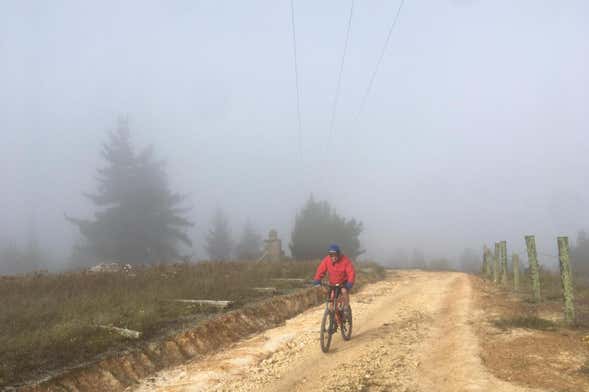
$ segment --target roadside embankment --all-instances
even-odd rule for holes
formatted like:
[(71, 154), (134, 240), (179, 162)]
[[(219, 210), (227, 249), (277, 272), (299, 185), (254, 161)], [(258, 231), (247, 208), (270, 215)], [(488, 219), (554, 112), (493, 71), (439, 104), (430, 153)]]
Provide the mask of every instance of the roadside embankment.
[(256, 332), (276, 326), (308, 308), (318, 304), (323, 300), (322, 291), (310, 288), (302, 290), (296, 293), (272, 298), (253, 305), (225, 313), (201, 323), (193, 329), (160, 341), (146, 343), (143, 347), (67, 371), (61, 375), (39, 384), (20, 388), (20, 391), (34, 392), (41, 391), (120, 391), (149, 375), (166, 367), (177, 365), (185, 361), (211, 352)]
[[(69, 391), (122, 390), (140, 379), (160, 370), (220, 349), (244, 337), (281, 324), (287, 319), (323, 301), (320, 290), (304, 288), (304, 279), (309, 280), (316, 262), (288, 262), (264, 265), (252, 263), (228, 263), (217, 265), (175, 266), (138, 271), (135, 277), (117, 275), (89, 276), (83, 274), (26, 278), (10, 278), (4, 289), (18, 285), (21, 291), (37, 282), (36, 292), (13, 298), (21, 304), (20, 309), (28, 309), (24, 314), (18, 313), (14, 303), (2, 318), (9, 319), (10, 314), (21, 319), (10, 329), (3, 331), (0, 341), (12, 345), (10, 350), (0, 354), (5, 375), (10, 376), (0, 383), (0, 389), (30, 391)], [(174, 298), (197, 298), (230, 299), (234, 306), (227, 310), (208, 310), (190, 303), (168, 302)], [(111, 319), (110, 324), (143, 332), (140, 339), (125, 339), (110, 330), (86, 325), (107, 316)], [(384, 270), (375, 264), (359, 264), (359, 285), (384, 278)], [(84, 328), (67, 335), (57, 328), (66, 320)], [(34, 303), (37, 298), (45, 298), (46, 306), (38, 315), (24, 303)], [(99, 338), (104, 348), (100, 353), (91, 355), (94, 343)], [(44, 345), (41, 358), (36, 355), (40, 348), (33, 345), (40, 336)], [(34, 364), (37, 372), (21, 381)], [(273, 290), (258, 290), (271, 284), (277, 287)]]

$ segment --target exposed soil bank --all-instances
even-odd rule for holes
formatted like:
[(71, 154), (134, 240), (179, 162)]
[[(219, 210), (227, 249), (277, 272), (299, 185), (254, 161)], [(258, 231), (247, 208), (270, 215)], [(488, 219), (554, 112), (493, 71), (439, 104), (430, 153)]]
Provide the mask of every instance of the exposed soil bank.
[(254, 333), (276, 326), (307, 309), (322, 302), (323, 296), (318, 289), (306, 289), (293, 294), (277, 297), (236, 310), (225, 313), (202, 323), (192, 329), (156, 342), (149, 342), (134, 350), (122, 353), (114, 357), (79, 366), (38, 384), (19, 387), (17, 391), (30, 392), (53, 391), (83, 392), (88, 391), (120, 391), (146, 377), (164, 368), (178, 365), (186, 361), (212, 352)]

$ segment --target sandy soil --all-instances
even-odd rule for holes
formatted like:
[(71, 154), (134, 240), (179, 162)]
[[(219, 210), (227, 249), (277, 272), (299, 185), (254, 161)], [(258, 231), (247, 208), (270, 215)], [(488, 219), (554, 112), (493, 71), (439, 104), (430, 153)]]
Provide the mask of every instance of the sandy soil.
[(238, 343), (226, 350), (162, 372), (131, 389), (137, 391), (378, 391), (529, 391), (530, 389), (496, 379), (481, 363), (478, 340), (472, 328), (484, 314), (476, 308), (471, 278), (463, 273), (408, 271), (389, 272), (386, 280), (367, 286), (360, 292), (352, 295), (354, 326), (352, 340), (345, 342), (339, 334), (334, 335), (330, 352), (326, 354), (321, 352), (319, 344), (319, 326), (323, 310), (322, 306), (311, 309), (275, 328)]

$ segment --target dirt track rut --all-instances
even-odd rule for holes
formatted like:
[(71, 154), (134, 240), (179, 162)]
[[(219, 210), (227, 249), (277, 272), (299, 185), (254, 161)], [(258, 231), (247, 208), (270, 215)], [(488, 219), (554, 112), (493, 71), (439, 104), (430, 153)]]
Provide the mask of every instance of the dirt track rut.
[(354, 327), (352, 340), (346, 343), (339, 334), (334, 336), (330, 352), (324, 355), (319, 348), (319, 323), (323, 310), (322, 306), (313, 308), (287, 321), (285, 325), (267, 331), (240, 342), (222, 352), (167, 370), (147, 379), (131, 390), (138, 392), (151, 391), (379, 391), (524, 391), (531, 390), (499, 380), (486, 371), (480, 360), (478, 342), (471, 325), (478, 322), (481, 312), (473, 303), (471, 278), (461, 273), (409, 271), (388, 272), (386, 280), (368, 286), (352, 296)]

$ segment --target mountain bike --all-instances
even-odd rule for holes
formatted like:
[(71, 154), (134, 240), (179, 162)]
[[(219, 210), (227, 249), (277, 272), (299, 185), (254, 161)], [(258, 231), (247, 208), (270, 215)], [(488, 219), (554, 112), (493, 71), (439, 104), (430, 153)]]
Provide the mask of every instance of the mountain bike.
[(340, 296), (342, 287), (339, 285), (323, 285), (328, 288), (328, 293), (326, 299), (326, 307), (321, 321), (320, 340), (321, 348), (324, 353), (328, 353), (332, 338), (332, 335), (336, 333), (339, 327), (343, 339), (347, 341), (351, 339), (352, 327), (352, 311), (350, 306), (348, 311), (344, 311), (344, 307), (343, 300)]

